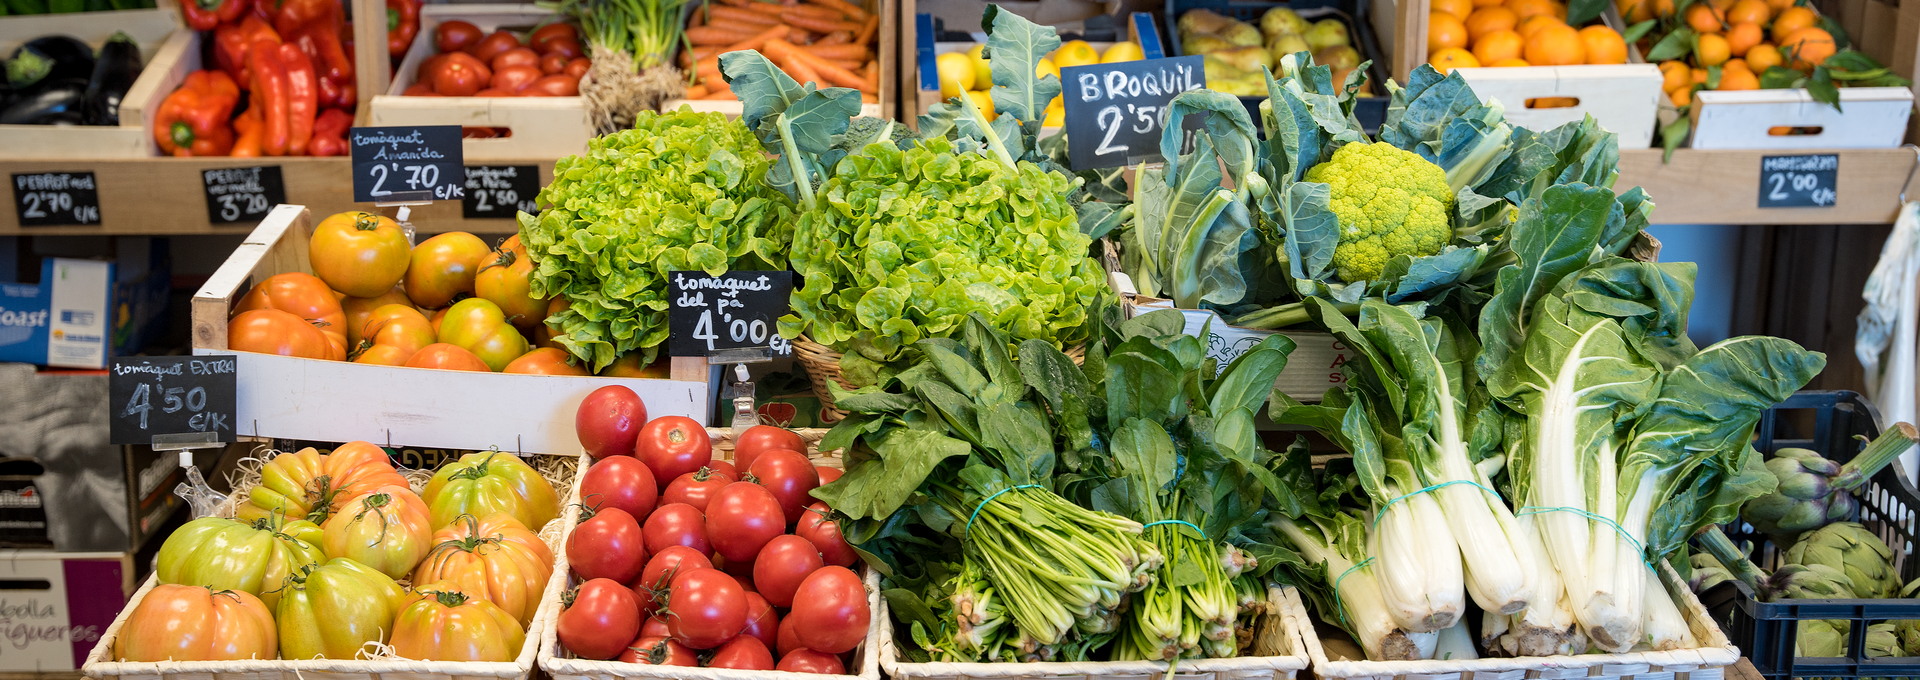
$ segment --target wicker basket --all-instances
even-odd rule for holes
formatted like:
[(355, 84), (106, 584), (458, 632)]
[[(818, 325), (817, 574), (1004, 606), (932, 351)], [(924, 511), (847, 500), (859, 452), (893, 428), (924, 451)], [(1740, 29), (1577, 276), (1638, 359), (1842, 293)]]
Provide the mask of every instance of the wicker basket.
[(1461, 660), (1376, 661), (1329, 660), (1303, 609), (1299, 627), (1308, 632), (1305, 637), (1315, 676), (1327, 680), (1502, 680), (1574, 678), (1660, 680), (1720, 680), (1740, 656), (1694, 595), (1670, 568), (1661, 564), (1661, 579), (1670, 593), (1677, 593), (1678, 602), (1694, 636), (1704, 644), (1701, 648), (1674, 651)]
[(1264, 655), (1215, 659), (1181, 660), (1174, 675), (1169, 675), (1166, 661), (991, 663), (911, 663), (903, 661), (896, 646), (890, 614), (883, 608), (878, 619), (882, 624), (880, 641), (881, 666), (893, 680), (1004, 680), (1014, 678), (1040, 680), (1161, 680), (1176, 677), (1180, 680), (1294, 680), (1308, 665), (1306, 642), (1297, 623), (1307, 618), (1297, 592), (1291, 587), (1271, 587), (1268, 597), (1277, 607), (1255, 624), (1254, 652)]
[[(804, 366), (814, 393), (821, 403), (821, 421), (829, 423), (835, 422), (847, 416), (848, 412), (836, 408), (828, 385), (829, 381), (837, 383), (844, 389), (851, 390), (855, 387), (843, 378), (840, 367), (842, 354), (803, 335), (793, 341), (796, 359)], [(1085, 349), (1083, 345), (1077, 345), (1064, 350), (1065, 354), (1077, 364), (1084, 362)]]
[[(383, 658), (360, 660), (309, 659), (182, 662), (120, 662), (113, 657), (114, 642), (129, 614), (158, 583), (156, 576), (150, 576), (105, 632), (88, 656), (81, 671), (89, 678), (128, 680), (525, 680), (531, 677), (546, 621), (537, 616), (530, 624), (526, 641), (512, 662), (460, 662)], [(561, 529), (574, 523), (578, 501), (577, 479), (590, 461), (583, 453), (576, 463), (571, 457), (561, 466), (535, 465), (567, 500), (563, 516), (550, 523), (539, 533), (556, 555), (562, 555)], [(567, 581), (557, 570), (542, 594), (542, 607), (557, 603)], [(241, 497), (236, 495), (220, 508), (220, 516), (232, 517)], [(417, 491), (424, 485), (425, 475), (408, 475)]]
[[(878, 574), (864, 568), (862, 576), (867, 588), (869, 607), (875, 614), (868, 630), (866, 642), (856, 649), (848, 675), (840, 675), (647, 665), (634, 663), (582, 659), (563, 655), (554, 624), (560, 612), (558, 598), (546, 599), (537, 613), (535, 627), (541, 631), (537, 662), (540, 669), (554, 680), (611, 680), (642, 677), (675, 680), (879, 680), (880, 672), (875, 643), (883, 616)], [(814, 448), (825, 429), (803, 429), (795, 431), (808, 443), (810, 459), (817, 465), (840, 467), (840, 456), (833, 454), (821, 454)], [(708, 428), (716, 456), (731, 460), (733, 448), (731, 431), (723, 428)], [(574, 581), (564, 551), (556, 551), (557, 561), (554, 582), (570, 588)], [(563, 543), (577, 523), (577, 513), (569, 512), (559, 540)]]

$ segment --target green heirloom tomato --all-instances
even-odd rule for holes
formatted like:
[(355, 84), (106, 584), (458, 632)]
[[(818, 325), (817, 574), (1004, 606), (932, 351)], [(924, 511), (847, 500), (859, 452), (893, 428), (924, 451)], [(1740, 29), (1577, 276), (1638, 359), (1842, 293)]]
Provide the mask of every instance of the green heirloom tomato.
[(469, 350), (482, 359), (493, 371), (498, 372), (514, 359), (526, 353), (530, 348), (524, 336), (508, 322), (501, 308), (484, 298), (468, 298), (452, 305), (440, 323), (439, 340)]
[(387, 643), (393, 621), (406, 596), (404, 590), (390, 578), (379, 571), (348, 558), (335, 558), (322, 565), (308, 567), (303, 574), (295, 575), (283, 591), (275, 610), (282, 659), (328, 658), (333, 659), (353, 659), (368, 642)]
[(279, 598), (283, 581), (303, 568), (326, 559), (319, 545), (321, 532), (318, 526), (303, 520), (291, 521), (277, 527), (267, 518), (249, 524), (225, 518), (209, 517), (190, 521), (169, 536), (158, 553), (157, 577), (161, 583), (211, 587), (216, 590), (237, 590), (257, 595), (270, 609)]
[(441, 468), (428, 483), (423, 496), (430, 508), (433, 526), (444, 528), (464, 513), (484, 518), (494, 513), (507, 513), (535, 533), (559, 515), (560, 503), (555, 490), (538, 472), (513, 455), (492, 451), (468, 453), (457, 461)]

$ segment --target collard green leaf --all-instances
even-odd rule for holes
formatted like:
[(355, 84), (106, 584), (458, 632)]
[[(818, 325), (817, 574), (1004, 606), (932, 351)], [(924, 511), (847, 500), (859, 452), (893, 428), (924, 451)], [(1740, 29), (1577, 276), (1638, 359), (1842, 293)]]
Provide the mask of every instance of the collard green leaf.
[(1035, 76), (1039, 61), (1060, 46), (1059, 34), (1050, 27), (1041, 26), (995, 5), (989, 5), (982, 17), (982, 27), (989, 35), (986, 53), (989, 59), (994, 83), (991, 92), (995, 110), (1012, 116), (1023, 124), (1038, 124), (1044, 116), (1048, 103), (1062, 92), (1059, 77), (1053, 75)]

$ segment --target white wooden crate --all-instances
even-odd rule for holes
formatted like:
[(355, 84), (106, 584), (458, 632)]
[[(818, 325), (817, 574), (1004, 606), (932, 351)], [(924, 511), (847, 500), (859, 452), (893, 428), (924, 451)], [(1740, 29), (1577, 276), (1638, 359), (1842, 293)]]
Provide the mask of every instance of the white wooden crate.
[[(1504, 105), (1506, 118), (1510, 123), (1536, 131), (1546, 131), (1567, 123), (1578, 122), (1590, 114), (1605, 129), (1616, 134), (1621, 148), (1650, 148), (1656, 124), (1656, 113), (1663, 96), (1661, 86), (1664, 78), (1656, 65), (1634, 63), (1619, 65), (1606, 65), (1462, 68), (1458, 70), (1478, 96), (1484, 100), (1496, 100)], [(1572, 106), (1541, 108), (1529, 105), (1539, 99), (1562, 98), (1576, 100)]]
[(465, 127), (506, 128), (510, 136), (463, 140), (463, 155), (467, 161), (548, 158), (584, 153), (594, 134), (584, 97), (435, 97), (401, 96), (402, 91), (415, 83), (420, 64), (437, 52), (433, 36), (439, 23), (455, 19), (469, 21), (488, 33), (503, 27), (519, 33), (559, 17), (555, 12), (528, 4), (429, 4), (422, 7), (420, 31), (385, 92), (372, 98), (370, 106), (370, 126), (459, 124)]
[[(1691, 147), (1697, 149), (1846, 149), (1899, 147), (1904, 139), (1914, 103), (1912, 89), (1880, 86), (1876, 88), (1840, 88), (1841, 109), (1813, 100), (1806, 90), (1699, 91), (1696, 95)], [(1817, 134), (1772, 135), (1772, 128), (1819, 129)]]
[(562, 454), (579, 450), (573, 424), (578, 405), (593, 389), (612, 384), (628, 385), (641, 397), (651, 416), (682, 415), (706, 423), (712, 409), (707, 367), (701, 359), (673, 359), (673, 379), (524, 375), (381, 366), (233, 351), (227, 348), (227, 320), (232, 301), (248, 292), (251, 281), (290, 271), (310, 272), (306, 251), (313, 217), (303, 205), (278, 205), (194, 296), (192, 307), (195, 354), (234, 354), (239, 365), (235, 428), (237, 435), (328, 441), (338, 440), (343, 423), (350, 423), (355, 436), (380, 444), (479, 450), (492, 448), (523, 453)]
[(54, 160), (151, 157), (159, 153), (149, 131), (157, 107), (200, 62), (195, 33), (182, 28), (173, 7), (150, 9), (4, 17), (0, 22), (0, 54), (10, 54), (18, 45), (41, 36), (63, 34), (84, 40), (97, 49), (117, 31), (125, 31), (140, 48), (143, 69), (121, 102), (119, 126), (0, 125), (0, 160), (48, 159)]

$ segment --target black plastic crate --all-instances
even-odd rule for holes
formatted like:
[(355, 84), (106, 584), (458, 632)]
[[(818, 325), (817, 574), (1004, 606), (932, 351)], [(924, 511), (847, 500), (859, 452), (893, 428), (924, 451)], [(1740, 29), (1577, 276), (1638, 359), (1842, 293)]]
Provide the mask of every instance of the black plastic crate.
[[(1808, 599), (1761, 602), (1746, 584), (1734, 581), (1707, 590), (1699, 596), (1717, 622), (1767, 680), (1798, 678), (1920, 677), (1920, 657), (1867, 658), (1864, 650), (1867, 625), (1891, 620), (1920, 619), (1920, 599)], [(1769, 455), (1782, 448), (1804, 448), (1841, 463), (1850, 460), (1864, 448), (1865, 442), (1879, 435), (1878, 413), (1859, 394), (1848, 391), (1811, 391), (1798, 393), (1765, 414), (1756, 429), (1755, 448)], [(1912, 510), (1920, 507), (1920, 497), (1911, 484), (1900, 478), (1896, 464), (1880, 471), (1858, 492), (1858, 516), (1849, 519), (1860, 522), (1892, 547), (1894, 565), (1904, 581), (1911, 581), (1920, 571), (1920, 561), (1913, 558), (1916, 534)], [(1799, 622), (1809, 620), (1850, 620), (1847, 657), (1795, 657)], [(1770, 569), (1780, 565), (1783, 549), (1744, 522), (1734, 522), (1726, 533), (1737, 542), (1751, 541), (1756, 547), (1754, 562)]]
[[(1368, 134), (1376, 134), (1384, 119), (1389, 98), (1385, 96), (1385, 85), (1389, 73), (1386, 56), (1368, 18), (1368, 3), (1364, 0), (1298, 0), (1291, 2), (1264, 0), (1167, 0), (1164, 4), (1164, 21), (1160, 22), (1169, 56), (1184, 55), (1177, 29), (1177, 17), (1188, 11), (1202, 9), (1258, 25), (1260, 17), (1269, 9), (1280, 7), (1290, 8), (1313, 20), (1330, 17), (1343, 20), (1363, 60), (1372, 60), (1368, 72), (1370, 84), (1378, 96), (1357, 97), (1355, 116)], [(1240, 97), (1257, 127), (1263, 123), (1257, 107), (1266, 97)]]

